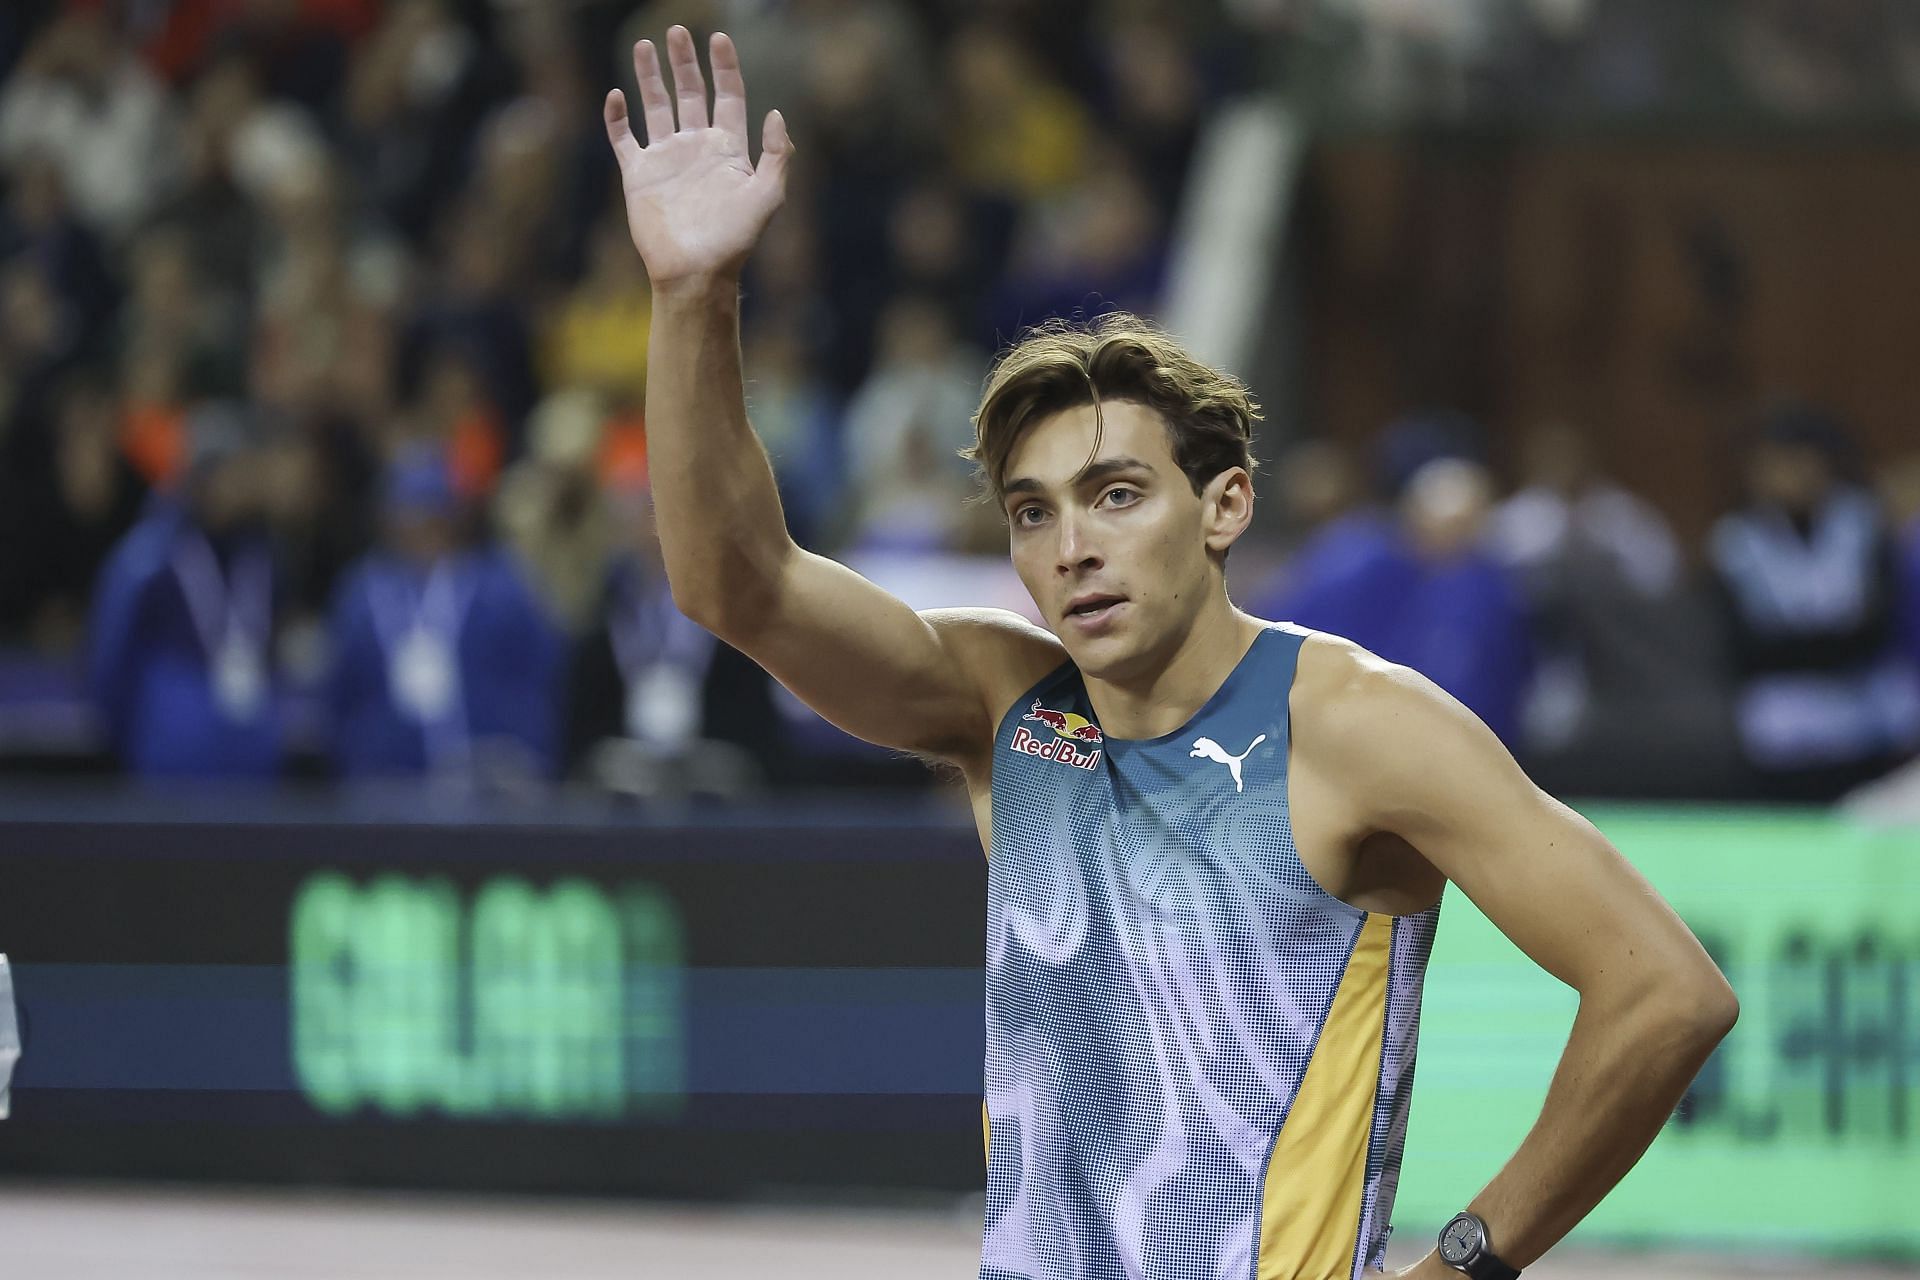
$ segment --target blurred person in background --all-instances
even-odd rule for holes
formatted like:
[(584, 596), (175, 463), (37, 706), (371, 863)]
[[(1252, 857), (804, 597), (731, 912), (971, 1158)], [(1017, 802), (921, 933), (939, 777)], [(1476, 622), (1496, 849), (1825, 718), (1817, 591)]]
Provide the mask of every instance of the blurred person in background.
[(1270, 582), (1253, 593), (1247, 605), (1254, 612), (1351, 638), (1376, 652), (1393, 643), (1397, 613), (1417, 578), (1417, 566), (1406, 550), (1391, 511), (1372, 503), (1338, 513), (1321, 526), (1307, 531), (1301, 544)]
[(525, 288), (539, 301), (556, 283), (577, 278), (586, 264), (588, 239), (606, 209), (611, 177), (599, 149), (603, 143), (593, 119), (594, 96), (578, 41), (580, 17), (570, 6), (520, 4), (498, 7), (494, 35), (512, 62), (517, 93), (481, 125), (473, 185), (519, 244)]
[(143, 777), (177, 776), (271, 778), (281, 770), (282, 742), (274, 658), (276, 571), (265, 529), (261, 471), (264, 443), (241, 407), (205, 401), (188, 414), (186, 468), (177, 498), (157, 503), (117, 546), (101, 572), (90, 623), (88, 679), (116, 753), (128, 771)]
[(798, 539), (811, 546), (853, 500), (846, 474), (841, 409), (827, 385), (808, 358), (808, 336), (798, 315), (764, 313), (743, 336), (743, 358), (757, 426), (776, 472), (781, 498)]
[(183, 357), (176, 343), (163, 334), (144, 333), (124, 346), (118, 370), (122, 399), (119, 434), (121, 448), (149, 486), (163, 490), (173, 487), (186, 462), (188, 398)]
[(646, 372), (646, 346), (632, 342), (632, 334), (648, 329), (651, 303), (645, 272), (635, 261), (623, 227), (615, 215), (597, 221), (588, 240), (588, 267), (546, 316), (540, 337), (541, 369), (546, 387), (587, 389), (618, 403), (636, 408), (644, 403)]
[(401, 416), (387, 429), (392, 433), (381, 444), (389, 454), (415, 442), (431, 442), (446, 452), (458, 492), (470, 502), (490, 498), (510, 457), (511, 443), (503, 413), (490, 391), (480, 368), (485, 355), (456, 342), (430, 348), (425, 354), (414, 396)]
[[(1298, 550), (1270, 583), (1255, 593), (1249, 605), (1255, 612), (1341, 635), (1376, 652), (1396, 644), (1398, 609), (1414, 588), (1418, 568), (1406, 547), (1392, 505), (1420, 465), (1435, 458), (1478, 454), (1478, 430), (1452, 414), (1406, 418), (1389, 426), (1377, 445), (1378, 499), (1364, 502), (1336, 452), (1309, 451), (1304, 459), (1310, 477), (1317, 471), (1328, 472), (1321, 483), (1330, 494), (1304, 493)], [(1321, 504), (1318, 524), (1313, 523), (1316, 504)]]
[(1113, 135), (1126, 139), (1147, 192), (1157, 203), (1163, 221), (1174, 218), (1200, 133), (1205, 87), (1191, 16), (1168, 4), (1116, 4), (1097, 35), (1104, 103)]
[(243, 300), (204, 287), (187, 230), (174, 224), (158, 224), (145, 229), (132, 241), (127, 254), (129, 288), (119, 315), (120, 347), (124, 352), (142, 348), (166, 349), (183, 385), (196, 396), (238, 397), (248, 390), (246, 372), (248, 319)]
[(1007, 270), (993, 302), (997, 331), (1008, 334), (1050, 316), (1094, 314), (1109, 307), (1139, 312), (1157, 310), (1167, 268), (1167, 247), (1159, 207), (1124, 149), (1107, 141), (1093, 147), (1087, 171), (1053, 199), (1029, 205), (1020, 223)]
[(36, 263), (85, 345), (100, 332), (115, 305), (118, 291), (99, 238), (73, 213), (59, 164), (42, 152), (30, 152), (14, 165), (7, 176), (5, 202), (0, 207), (0, 261), (26, 259)]
[(762, 776), (777, 776), (785, 767), (785, 726), (774, 705), (771, 682), (763, 670), (684, 616), (676, 605), (663, 566), (648, 487), (629, 478), (610, 485), (604, 495), (616, 541), (616, 556), (607, 567), (592, 624), (574, 647), (566, 700), (566, 752), (569, 774), (617, 784), (617, 767), (599, 757), (597, 749), (612, 740), (636, 743), (651, 758), (688, 758), (709, 742), (730, 742), (755, 761)]
[(40, 30), (0, 89), (0, 164), (12, 167), (31, 154), (47, 157), (59, 166), (74, 208), (86, 223), (111, 241), (121, 240), (174, 190), (181, 168), (178, 118), (163, 85), (125, 42), (107, 6), (68, 6)]
[(446, 369), (435, 367), (448, 359), (459, 359), (473, 385), (461, 395), (470, 402), (484, 401), (495, 418), (504, 457), (518, 454), (524, 418), (539, 394), (528, 300), (515, 292), (510, 274), (516, 254), (500, 223), (484, 217), (463, 217), (457, 212), (446, 218), (444, 255), (439, 273), (403, 332), (403, 368), (415, 372), (429, 388)]
[(1491, 550), (1488, 532), (1493, 509), (1494, 481), (1483, 464), (1464, 458), (1439, 458), (1425, 464), (1410, 478), (1400, 504), (1401, 527), (1417, 566), (1416, 582), (1401, 610), (1395, 642), (1381, 656), (1419, 671), (1473, 710), (1506, 743), (1519, 741), (1521, 702), (1532, 676), (1532, 642), (1518, 586)]
[(387, 5), (350, 66), (342, 97), (346, 153), (372, 207), (413, 245), (426, 245), (448, 201), (460, 191), (469, 157), (468, 140), (475, 121), (482, 119), (511, 79), (506, 60), (462, 20), (451, 0), (396, 0)]
[(1827, 410), (1788, 404), (1765, 412), (1745, 468), (1745, 502), (1714, 525), (1707, 550), (1728, 624), (1738, 685), (1736, 715), (1742, 748), (1768, 798), (1826, 802), (1887, 771), (1920, 741), (1920, 679), (1895, 655), (1898, 572), (1895, 542), (1877, 498), (1864, 484), (1858, 451), (1846, 427)]
[(349, 573), (336, 597), (330, 626), (328, 700), (333, 716), (333, 757), (340, 776), (354, 779), (427, 775), (462, 782), (521, 784), (554, 776), (558, 762), (557, 705), (564, 654), (561, 638), (506, 551), (476, 542), (472, 530), (478, 509), (459, 489), (445, 447), (418, 441), (403, 448), (390, 465), (384, 481), (382, 545)]
[(1401, 419), (1384, 432), (1379, 443), (1380, 482), (1392, 505), (1353, 505), (1329, 499), (1329, 522), (1308, 537), (1290, 564), (1248, 603), (1259, 613), (1351, 638), (1382, 657), (1417, 669), (1473, 710), (1506, 742), (1518, 742), (1520, 703), (1531, 677), (1531, 644), (1517, 585), (1491, 552), (1488, 533), (1493, 493), (1491, 476), (1477, 457), (1482, 447), (1478, 425), (1458, 414), (1428, 414)]
[(884, 259), (891, 208), (918, 159), (934, 147), (939, 127), (940, 97), (932, 92), (934, 54), (926, 27), (904, 7), (863, 0), (808, 0), (807, 24), (816, 33), (804, 43), (805, 96), (814, 126), (795, 203), (807, 203), (819, 269), (817, 284), (829, 304), (835, 327), (814, 354), (837, 394), (850, 395), (873, 366), (882, 313), (893, 294)]
[(25, 255), (0, 264), (0, 460), (5, 460), (13, 451), (45, 441), (49, 397), (63, 370), (82, 353), (82, 337), (71, 309), (64, 306), (41, 263)]
[(576, 389), (552, 392), (537, 405), (528, 423), (528, 454), (504, 473), (493, 511), (502, 539), (518, 555), (527, 579), (548, 613), (569, 637), (577, 637), (593, 624), (615, 543), (615, 531), (599, 481), (600, 457), (608, 414), (603, 399), (590, 390)]
[(1684, 579), (1680, 547), (1661, 513), (1600, 471), (1590, 435), (1565, 423), (1546, 423), (1526, 435), (1521, 444), (1522, 486), (1498, 508), (1492, 530), (1494, 547), (1522, 588), (1540, 659), (1523, 714), (1523, 740), (1535, 765), (1548, 755), (1577, 775), (1580, 790), (1660, 794), (1668, 788), (1707, 794), (1726, 790), (1733, 750), (1718, 617)]
[(906, 189), (893, 207), (888, 220), (888, 269), (898, 295), (920, 295), (938, 300), (948, 310), (961, 340), (983, 345), (992, 341), (990, 318), (985, 313), (986, 292), (991, 280), (977, 214), (962, 192), (945, 176), (925, 176)]
[(267, 103), (252, 62), (236, 52), (213, 59), (183, 90), (183, 180), (181, 190), (160, 208), (159, 219), (191, 237), (195, 267), (208, 289), (242, 307), (250, 294), (264, 230), (246, 155), (248, 130)]
[(389, 237), (373, 228), (355, 225), (343, 203), (351, 197), (342, 172), (323, 154), (291, 164), (275, 177), (259, 205), (264, 213), (253, 303), (248, 379), (257, 402), (302, 422), (342, 414), (381, 420), (390, 411), (398, 308), (407, 271), (404, 251)]
[(1289, 447), (1275, 466), (1280, 527), (1279, 536), (1286, 551), (1297, 557), (1316, 536), (1351, 515), (1366, 514), (1363, 487), (1358, 469), (1347, 450), (1332, 441), (1308, 439)]
[(945, 309), (930, 298), (907, 296), (894, 299), (882, 314), (876, 365), (847, 407), (844, 432), (849, 485), (858, 498), (846, 544), (858, 551), (939, 551), (954, 547), (970, 482), (970, 469), (958, 455), (958, 439), (973, 411), (984, 354), (959, 341)]
[(87, 610), (101, 565), (138, 519), (148, 490), (119, 449), (118, 406), (109, 380), (98, 369), (82, 367), (68, 372), (51, 395), (52, 439), (43, 447), (9, 450), (0, 472), (0, 639), (27, 642), (41, 652), (57, 656), (77, 652), (83, 642)]
[(960, 180), (974, 192), (1023, 204), (1063, 195), (1089, 168), (1088, 144), (1093, 126), (1087, 108), (1006, 25), (983, 12), (951, 35), (944, 47), (946, 92), (951, 108), (945, 120), (949, 153)]

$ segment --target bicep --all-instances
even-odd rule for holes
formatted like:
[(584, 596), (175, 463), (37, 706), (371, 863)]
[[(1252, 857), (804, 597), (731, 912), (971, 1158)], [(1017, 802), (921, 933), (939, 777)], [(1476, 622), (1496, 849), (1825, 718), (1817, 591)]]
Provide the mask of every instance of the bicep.
[(806, 551), (796, 551), (782, 571), (777, 597), (749, 634), (722, 636), (758, 663), (812, 709), (850, 734), (877, 745), (956, 760), (980, 749), (992, 736), (998, 714), (993, 667), (1005, 660), (1018, 669), (1042, 660), (1051, 638), (1015, 615), (983, 609), (918, 612), (846, 566)]

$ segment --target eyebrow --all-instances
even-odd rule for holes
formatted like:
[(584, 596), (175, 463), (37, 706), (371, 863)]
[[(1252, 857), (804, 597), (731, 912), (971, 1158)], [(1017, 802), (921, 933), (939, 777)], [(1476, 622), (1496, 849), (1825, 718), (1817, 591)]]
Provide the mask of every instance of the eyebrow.
[[(1152, 473), (1153, 469), (1147, 462), (1128, 456), (1101, 458), (1085, 466), (1070, 482), (1074, 487), (1085, 487), (1099, 483), (1121, 473), (1134, 472)], [(1029, 477), (1021, 477), (1007, 483), (1002, 489), (1007, 498), (1019, 494), (1036, 494), (1044, 491), (1044, 486), (1039, 480)]]

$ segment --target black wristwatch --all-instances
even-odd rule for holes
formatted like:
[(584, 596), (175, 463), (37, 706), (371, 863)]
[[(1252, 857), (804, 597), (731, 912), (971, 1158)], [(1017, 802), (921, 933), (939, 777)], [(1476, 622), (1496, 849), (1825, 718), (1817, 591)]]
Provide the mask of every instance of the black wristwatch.
[(1499, 1259), (1492, 1251), (1486, 1223), (1471, 1211), (1462, 1211), (1454, 1216), (1441, 1231), (1438, 1244), (1439, 1256), (1445, 1264), (1475, 1280), (1515, 1280), (1521, 1272)]

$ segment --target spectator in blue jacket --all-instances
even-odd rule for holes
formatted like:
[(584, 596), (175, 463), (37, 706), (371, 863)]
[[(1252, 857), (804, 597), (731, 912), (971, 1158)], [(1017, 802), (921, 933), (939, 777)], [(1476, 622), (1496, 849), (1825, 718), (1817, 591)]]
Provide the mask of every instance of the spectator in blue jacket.
[(469, 538), (471, 516), (456, 489), (447, 454), (439, 445), (420, 445), (404, 450), (388, 472), (384, 499), (384, 545), (349, 572), (334, 602), (331, 626), (333, 663), (328, 692), (334, 722), (333, 755), (340, 774), (356, 778), (432, 774), (466, 779), (550, 777), (557, 772), (562, 641), (507, 553)]
[(1338, 515), (1307, 539), (1286, 571), (1248, 606), (1254, 613), (1341, 635), (1392, 661), (1417, 669), (1473, 710), (1507, 743), (1518, 741), (1522, 700), (1532, 674), (1532, 647), (1518, 586), (1488, 548), (1486, 533), (1493, 486), (1484, 466), (1471, 459), (1478, 448), (1463, 419), (1435, 416), (1399, 422), (1382, 437), (1379, 459), (1382, 485), (1393, 499), (1394, 507), (1364, 507)]
[(116, 754), (130, 771), (141, 776), (271, 777), (281, 769), (282, 739), (272, 658), (275, 574), (271, 549), (264, 532), (259, 443), (239, 408), (213, 402), (196, 409), (188, 418), (188, 468), (177, 496), (158, 499), (115, 549), (102, 571), (92, 611), (88, 661), (89, 682)]

